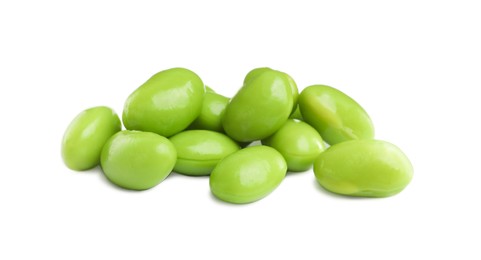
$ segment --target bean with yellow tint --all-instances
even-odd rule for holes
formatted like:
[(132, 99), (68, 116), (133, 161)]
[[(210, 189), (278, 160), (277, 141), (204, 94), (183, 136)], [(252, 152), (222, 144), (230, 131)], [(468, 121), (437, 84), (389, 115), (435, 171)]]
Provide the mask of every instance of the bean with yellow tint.
[(411, 181), (413, 174), (413, 168), (409, 160), (403, 152), (396, 146), (388, 142), (377, 140), (353, 140), (340, 143), (332, 146), (318, 156), (314, 163), (314, 172), (317, 179), (321, 186), (330, 191), (336, 193), (350, 196), (373, 197), (385, 197), (397, 194), (403, 190)]
[(374, 138), (374, 128), (371, 119), (363, 108), (353, 99), (337, 89), (323, 85), (314, 85), (306, 88), (302, 91), (299, 97), (299, 107), (304, 121), (312, 126), (319, 132), (326, 142), (332, 145), (344, 141), (362, 139), (370, 139)]

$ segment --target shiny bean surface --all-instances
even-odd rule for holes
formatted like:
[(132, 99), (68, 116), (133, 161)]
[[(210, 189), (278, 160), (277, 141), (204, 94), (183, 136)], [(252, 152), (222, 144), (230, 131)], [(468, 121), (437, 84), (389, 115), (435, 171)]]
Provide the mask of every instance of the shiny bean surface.
[(118, 133), (111, 137), (102, 150), (101, 159), (101, 163), (102, 169), (106, 177), (113, 183), (125, 189), (138, 190), (143, 190), (151, 188), (163, 181), (171, 172), (176, 162), (177, 155), (174, 145), (166, 138), (154, 133), (126, 130)]
[(300, 111), (306, 123), (310, 124), (319, 132), (326, 142), (332, 145), (344, 141), (362, 139), (370, 139), (374, 138), (374, 128), (371, 119), (363, 108), (354, 100), (342, 92), (334, 88), (323, 85), (314, 85), (306, 88), (300, 93), (299, 102)]
[(218, 162), (227, 156), (241, 149), (237, 143), (225, 135), (217, 132), (205, 130), (191, 130), (182, 132), (170, 138), (177, 151), (177, 161), (173, 171), (183, 174), (196, 176), (203, 175), (209, 175)]
[(98, 165), (100, 161), (100, 154), (103, 146), (112, 135), (121, 130), (121, 123), (117, 114), (110, 108), (104, 106), (100, 106), (85, 110), (75, 117), (68, 127), (63, 137), (61, 153), (64, 162), (69, 169), (81, 171), (89, 169)]
[(324, 142), (318, 132), (308, 124), (298, 120), (289, 119), (276, 133), (266, 139), (262, 140), (262, 144), (267, 145), (274, 148), (282, 154), (287, 163), (289, 171), (305, 171), (312, 167), (313, 162), (325, 148)]
[[(291, 90), (293, 101), (293, 108), (292, 112), (294, 112), (297, 107), (297, 103), (299, 94), (297, 85), (290, 75), (286, 73), (282, 72), (286, 77), (289, 83), (290, 88)], [(265, 72), (268, 71), (276, 71), (272, 69), (267, 67), (261, 67), (252, 70), (245, 76), (243, 85), (245, 85), (253, 79)]]
[(219, 94), (211, 92), (205, 93), (203, 102), (199, 116), (194, 121), (189, 128), (192, 129), (197, 129), (210, 130), (220, 132), (224, 132), (221, 119), (225, 111), (225, 109), (228, 104), (230, 99)]
[(218, 163), (212, 172), (210, 178), (210, 187), (213, 194), (218, 198), (227, 202), (240, 204), (253, 202), (262, 199), (274, 190), (282, 181), (286, 175), (287, 167), (286, 163), (281, 154), (271, 147), (263, 146), (254, 146), (243, 149), (228, 156)]
[(246, 81), (245, 85), (240, 89), (227, 106), (222, 121), (223, 127), (228, 136), (240, 142), (248, 142), (256, 140), (260, 140), (269, 136), (279, 129), (285, 123), (293, 109), (294, 101), (293, 92), (289, 78), (285, 73), (269, 69), (264, 71), (259, 72)]
[(126, 128), (130, 130), (138, 130), (156, 133), (165, 137), (169, 137), (187, 128), (199, 115), (204, 97), (205, 89), (202, 80), (193, 72), (187, 69), (181, 68), (174, 68), (159, 72), (153, 76), (129, 96), (124, 105), (123, 118), (123, 122)]
[(330, 191), (335, 193), (352, 196), (373, 197), (385, 197), (397, 194), (403, 190), (411, 181), (413, 174), (413, 168), (409, 160), (406, 156), (399, 148), (392, 144), (384, 141), (376, 140), (354, 140), (337, 144), (332, 146), (322, 153), (314, 162), (314, 172), (317, 179), (321, 186)]

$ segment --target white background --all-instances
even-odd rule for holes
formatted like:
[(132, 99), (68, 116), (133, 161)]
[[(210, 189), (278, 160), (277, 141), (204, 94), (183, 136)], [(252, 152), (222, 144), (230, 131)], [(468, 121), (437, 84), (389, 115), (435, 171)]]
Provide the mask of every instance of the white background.
[[(481, 138), (479, 90), (481, 86), (481, 8), (472, 1), (313, 1), (203, 1), (1, 1), (0, 6), (0, 159), (0, 259), (268, 259), (480, 259)], [(100, 171), (74, 172), (64, 167), (60, 155), (60, 144), (63, 132), (75, 115), (85, 108), (100, 105), (110, 106), (120, 114), (126, 97), (155, 72), (177, 66), (186, 67), (200, 75), (204, 82), (226, 96), (234, 95), (246, 73), (254, 67), (267, 66), (289, 73), (302, 89), (311, 84), (327, 84), (340, 89), (354, 98), (369, 112), (375, 124), (377, 137), (398, 145), (410, 158), (416, 171), (412, 183), (399, 195), (383, 199), (360, 199), (337, 196), (322, 190), (316, 182), (312, 171), (288, 175), (282, 184), (265, 199), (249, 205), (230, 205), (217, 200), (209, 193), (208, 178), (193, 178), (174, 174), (152, 190), (140, 192), (121, 190), (108, 183)]]

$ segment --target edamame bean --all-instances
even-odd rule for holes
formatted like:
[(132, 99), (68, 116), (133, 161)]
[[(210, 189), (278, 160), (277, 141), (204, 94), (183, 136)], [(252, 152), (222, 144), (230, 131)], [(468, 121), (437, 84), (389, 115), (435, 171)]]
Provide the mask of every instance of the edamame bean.
[(224, 113), (226, 107), (229, 102), (229, 98), (223, 96), (212, 92), (207, 92), (204, 96), (203, 104), (199, 115), (191, 125), (189, 128), (192, 129), (199, 129), (210, 130), (220, 132), (224, 132), (221, 120)]
[(276, 133), (266, 139), (262, 140), (262, 144), (267, 145), (274, 148), (281, 153), (286, 161), (290, 171), (304, 171), (309, 169), (312, 165), (314, 161), (325, 148), (324, 142), (318, 132), (309, 125), (301, 121), (289, 119)]
[(408, 185), (412, 178), (413, 174), (413, 169), (409, 160), (406, 156), (399, 148), (392, 144), (384, 141), (374, 140), (354, 140), (337, 144), (332, 146), (322, 153), (314, 162), (314, 172), (318, 182), (326, 189), (335, 193), (352, 196), (373, 197), (386, 197), (399, 193)]
[(119, 118), (113, 110), (108, 107), (100, 106), (85, 110), (75, 117), (68, 127), (63, 137), (62, 144), (62, 158), (67, 167), (71, 169), (80, 171), (89, 169), (98, 165), (100, 160), (100, 154), (103, 146), (112, 135), (121, 130), (121, 123)]
[(154, 133), (148, 132), (132, 131), (126, 130), (118, 133), (111, 137), (102, 150), (101, 159), (101, 167), (106, 177), (113, 183), (123, 188), (134, 190), (143, 190), (151, 188), (163, 181), (171, 172), (176, 162), (176, 150), (172, 143), (166, 138)]
[(173, 135), (187, 128), (195, 119), (199, 115), (203, 100), (205, 91), (203, 81), (193, 72), (183, 68), (175, 68), (162, 71), (153, 76), (129, 96), (124, 105), (123, 120), (125, 127), (130, 130), (138, 130), (152, 132), (168, 137)]
[(262, 199), (274, 190), (282, 181), (286, 175), (287, 167), (286, 163), (281, 154), (271, 147), (263, 146), (254, 146), (243, 149), (228, 156), (219, 162), (212, 172), (210, 178), (210, 187), (213, 194), (221, 200), (232, 203), (250, 203)]
[(228, 136), (237, 141), (246, 142), (263, 139), (271, 135), (283, 125), (291, 113), (294, 102), (291, 84), (286, 74), (281, 72), (268, 69), (261, 72), (254, 76), (240, 89), (227, 106), (222, 121), (223, 127)]
[(300, 111), (306, 123), (310, 124), (319, 132), (326, 142), (332, 145), (338, 143), (349, 140), (364, 139), (370, 139), (374, 138), (374, 128), (370, 118), (364, 109), (354, 100), (342, 92), (329, 86), (321, 85), (314, 85), (306, 88), (300, 93), (299, 102)]
[(240, 148), (238, 144), (225, 135), (217, 132), (205, 130), (191, 130), (179, 133), (172, 137), (170, 139), (177, 151), (177, 161), (174, 168), (176, 172), (187, 175), (199, 176), (202, 175), (209, 175), (218, 162), (225, 157), (239, 150)]
[[(294, 112), (297, 107), (297, 103), (299, 94), (298, 90), (297, 85), (293, 79), (286, 73), (282, 72), (287, 78), (290, 86), (293, 99), (293, 108), (292, 113)], [(253, 79), (265, 72), (268, 71), (276, 71), (272, 69), (267, 67), (260, 67), (262, 68), (257, 68), (250, 71), (246, 76), (244, 80), (244, 84), (242, 85), (245, 85)]]

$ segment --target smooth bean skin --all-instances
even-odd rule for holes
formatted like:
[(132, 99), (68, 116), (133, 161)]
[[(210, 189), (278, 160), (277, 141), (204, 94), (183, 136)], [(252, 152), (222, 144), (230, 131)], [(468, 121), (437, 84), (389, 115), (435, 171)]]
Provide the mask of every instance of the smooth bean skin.
[(306, 123), (310, 124), (319, 132), (326, 142), (331, 145), (350, 140), (365, 139), (374, 139), (374, 128), (371, 119), (363, 108), (354, 100), (342, 92), (334, 88), (323, 85), (314, 85), (306, 88), (300, 93), (299, 102), (300, 111)]
[(376, 140), (352, 140), (333, 145), (324, 152), (320, 154), (314, 163), (314, 171), (317, 181), (326, 189), (332, 192), (344, 195), (364, 197), (385, 197), (394, 195), (402, 191), (411, 181), (413, 174), (413, 168), (409, 160), (406, 156), (399, 148), (392, 144), (384, 141)]
[(189, 128), (192, 129), (199, 129), (210, 130), (220, 132), (224, 132), (221, 119), (225, 111), (225, 109), (228, 104), (230, 99), (219, 94), (211, 92), (205, 93), (203, 102), (199, 116), (194, 121)]
[[(293, 99), (293, 108), (292, 113), (296, 110), (297, 106), (297, 103), (299, 94), (297, 85), (291, 76), (290, 76), (286, 73), (282, 72), (287, 77), (290, 86)], [(252, 70), (245, 76), (243, 85), (245, 85), (253, 79), (265, 72), (268, 71), (276, 71), (272, 69), (267, 67), (261, 67)]]
[(174, 167), (175, 172), (187, 175), (196, 176), (209, 175), (218, 162), (227, 156), (241, 149), (237, 143), (225, 135), (217, 132), (205, 130), (189, 130), (177, 134), (169, 139), (175, 147), (177, 152), (177, 161)]
[(66, 166), (73, 170), (81, 171), (93, 168), (99, 164), (102, 148), (109, 138), (116, 133), (121, 130), (121, 123), (117, 114), (110, 108), (104, 106), (100, 106), (87, 109), (83, 111), (75, 117), (66, 130), (62, 142), (61, 152), (63, 160)]
[(223, 127), (227, 135), (239, 142), (248, 142), (256, 140), (260, 140), (269, 136), (279, 129), (285, 122), (291, 113), (294, 101), (289, 80), (285, 73), (272, 70), (266, 70), (250, 80), (240, 89), (227, 106), (222, 121)]
[(199, 115), (203, 102), (205, 90), (202, 80), (193, 72), (187, 69), (181, 68), (172, 68), (155, 74), (129, 96), (125, 103), (123, 113), (123, 121), (126, 128), (130, 130), (136, 130), (153, 132), (166, 137), (169, 137), (187, 128)]
[(262, 144), (273, 148), (280, 152), (286, 161), (288, 166), (288, 170), (296, 172), (303, 171), (310, 169), (314, 161), (325, 148), (322, 138), (316, 130), (309, 125), (301, 121), (289, 119), (276, 133), (266, 139), (262, 140)]
[(262, 199), (274, 190), (282, 181), (286, 175), (287, 167), (286, 163), (281, 154), (271, 147), (263, 146), (254, 146), (243, 149), (228, 156), (219, 162), (210, 175), (210, 184), (211, 192), (218, 198), (224, 201), (237, 204), (250, 203)]
[(166, 138), (154, 133), (126, 130), (118, 133), (111, 137), (105, 145), (102, 151), (101, 158), (101, 167), (106, 177), (114, 184), (126, 189), (135, 190), (143, 190), (151, 188), (163, 181), (171, 172), (176, 162), (177, 155), (174, 145)]

